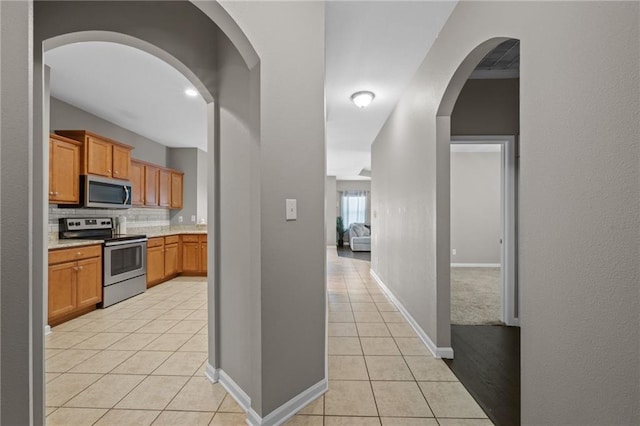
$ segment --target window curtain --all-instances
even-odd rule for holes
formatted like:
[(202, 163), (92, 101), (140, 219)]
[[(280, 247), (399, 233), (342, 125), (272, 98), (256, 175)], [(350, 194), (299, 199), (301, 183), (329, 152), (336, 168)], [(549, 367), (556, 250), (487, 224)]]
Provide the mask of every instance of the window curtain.
[(369, 191), (343, 191), (341, 199), (341, 213), (345, 229), (348, 229), (352, 223), (366, 223)]

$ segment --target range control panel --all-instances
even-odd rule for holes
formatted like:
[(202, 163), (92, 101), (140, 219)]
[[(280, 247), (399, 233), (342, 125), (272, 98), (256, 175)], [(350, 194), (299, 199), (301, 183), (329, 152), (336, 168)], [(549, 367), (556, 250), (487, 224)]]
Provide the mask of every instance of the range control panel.
[(66, 218), (64, 219), (60, 219), (61, 230), (76, 231), (82, 230), (101, 229), (111, 229), (113, 226), (112, 218)]

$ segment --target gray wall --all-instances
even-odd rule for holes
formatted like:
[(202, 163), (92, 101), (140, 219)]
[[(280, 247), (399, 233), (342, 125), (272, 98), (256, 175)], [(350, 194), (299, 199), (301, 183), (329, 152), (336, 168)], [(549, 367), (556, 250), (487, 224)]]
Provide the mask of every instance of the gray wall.
[[(262, 279), (262, 413), (266, 414), (325, 377), (325, 264), (326, 250), (324, 222), (325, 158), (324, 127), (324, 2), (225, 2), (224, 6), (244, 30), (261, 58), (260, 97), (260, 190)], [(287, 222), (285, 218), (285, 201), (288, 197), (297, 199), (298, 220)]]
[(336, 221), (338, 206), (336, 195), (336, 176), (327, 176), (325, 183), (325, 219), (326, 223), (325, 227), (326, 231), (326, 244), (333, 247), (336, 243)]
[(50, 105), (50, 126), (51, 132), (58, 130), (74, 130), (79, 129), (91, 131), (123, 143), (134, 147), (132, 154), (132, 158), (140, 159), (146, 161), (166, 167), (167, 165), (168, 149), (167, 147), (133, 132), (60, 100), (52, 97)]
[[(42, 255), (32, 257), (30, 233), (33, 225), (25, 217), (32, 207), (31, 162), (30, 148), (32, 139), (30, 109), (32, 102), (29, 90), (31, 84), (28, 71), (33, 64), (28, 41), (32, 19), (31, 11), (28, 2), (0, 2), (0, 62), (2, 66), (0, 73), (0, 167), (2, 171), (0, 182), (0, 268), (0, 348), (2, 352), (0, 359), (0, 419), (3, 424), (28, 424), (30, 420), (38, 424), (43, 423), (42, 413), (34, 418), (31, 414), (29, 403), (43, 404), (43, 357), (32, 359), (29, 355), (31, 350), (42, 351), (42, 313), (31, 315), (31, 291), (35, 292), (34, 297), (42, 296), (31, 277), (32, 269), (42, 259)], [(40, 377), (34, 387), (30, 389), (29, 370)], [(40, 223), (35, 225), (37, 231), (44, 232)]]
[[(501, 193), (500, 186), (501, 164), (501, 152), (451, 152), (451, 233), (452, 263), (479, 263), (500, 264), (500, 225), (501, 221), (500, 202)], [(455, 248), (457, 253), (453, 254)]]
[(451, 135), (519, 135), (519, 79), (513, 79), (473, 79), (467, 80), (456, 102), (451, 118)]
[[(443, 272), (449, 266), (449, 121), (448, 117), (459, 89), (475, 65), (500, 40), (491, 38), (509, 36), (521, 39), (520, 124), (520, 243), (522, 424), (636, 424), (640, 422), (638, 305), (639, 257), (639, 119), (639, 3), (460, 2), (456, 8), (373, 145), (372, 159), (374, 206), (379, 218), (374, 218), (373, 267), (437, 345), (449, 345), (449, 313), (448, 276)], [(474, 61), (464, 61), (470, 53)]]
[[(195, 224), (202, 219), (206, 219), (206, 203), (207, 199), (206, 188), (206, 153), (196, 148), (168, 148), (168, 167), (184, 172), (183, 181), (183, 208), (178, 210), (174, 209), (170, 211), (171, 223), (174, 225), (179, 224), (179, 217), (183, 218), (183, 224)], [(197, 218), (195, 222), (190, 221), (193, 215)], [(204, 212), (202, 210), (203, 204), (205, 205)], [(202, 158), (204, 155), (204, 162)]]
[(207, 219), (207, 180), (208, 174), (207, 157), (207, 153), (196, 148), (197, 158), (197, 168), (196, 193), (196, 214), (198, 223), (206, 223)]

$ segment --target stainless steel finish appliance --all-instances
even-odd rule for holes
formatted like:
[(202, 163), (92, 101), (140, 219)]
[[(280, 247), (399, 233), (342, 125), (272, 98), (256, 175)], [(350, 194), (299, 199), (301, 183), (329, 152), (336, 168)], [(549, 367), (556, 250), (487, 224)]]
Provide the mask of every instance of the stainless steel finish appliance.
[(147, 237), (143, 235), (119, 235), (114, 233), (113, 222), (112, 218), (68, 218), (60, 220), (59, 239), (97, 239), (104, 240), (103, 249), (103, 298), (102, 307), (107, 307), (133, 296), (142, 293), (146, 290), (146, 257)]
[(131, 198), (132, 184), (128, 181), (107, 178), (90, 175), (81, 176), (81, 188), (82, 204), (84, 207), (101, 208), (108, 208), (112, 209), (119, 208), (131, 208)]

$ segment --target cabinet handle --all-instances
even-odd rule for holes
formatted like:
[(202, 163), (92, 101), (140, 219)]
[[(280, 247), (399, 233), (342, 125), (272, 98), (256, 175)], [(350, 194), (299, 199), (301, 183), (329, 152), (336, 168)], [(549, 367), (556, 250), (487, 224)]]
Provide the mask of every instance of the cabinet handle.
[(73, 268), (75, 271), (78, 271), (79, 267), (78, 268), (77, 266)]
[(109, 169), (106, 171), (109, 173), (111, 173), (111, 170)]
[(54, 195), (56, 194), (52, 191), (48, 193), (50, 194), (48, 195)]
[(54, 195), (59, 195), (59, 192), (58, 191), (54, 191), (53, 194)]
[(83, 270), (83, 266), (78, 266), (79, 271), (80, 270)]
[(76, 257), (78, 257), (82, 256), (82, 253), (81, 252), (77, 252), (76, 255)]
[(119, 174), (119, 172), (118, 171), (114, 171), (114, 174)]

